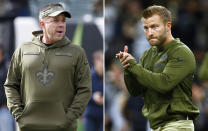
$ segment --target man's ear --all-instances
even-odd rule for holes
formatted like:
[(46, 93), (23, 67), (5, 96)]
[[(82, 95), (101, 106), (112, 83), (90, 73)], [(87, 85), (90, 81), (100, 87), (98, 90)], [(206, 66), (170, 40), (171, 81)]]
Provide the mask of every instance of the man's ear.
[(171, 22), (167, 22), (167, 24), (166, 25), (169, 31), (171, 30), (172, 24)]
[(44, 22), (42, 21), (40, 21), (40, 26), (43, 27), (44, 27)]

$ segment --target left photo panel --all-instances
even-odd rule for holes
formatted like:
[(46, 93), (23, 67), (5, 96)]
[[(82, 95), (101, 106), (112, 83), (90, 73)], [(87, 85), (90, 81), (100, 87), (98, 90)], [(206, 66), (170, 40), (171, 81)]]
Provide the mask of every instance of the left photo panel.
[(43, 0), (27, 0), (15, 1), (3, 0), (0, 5), (0, 96), (0, 131), (104, 131), (103, 122), (104, 94), (103, 90), (104, 54), (103, 55), (104, 46), (103, 42), (104, 36), (104, 21), (103, 0)]

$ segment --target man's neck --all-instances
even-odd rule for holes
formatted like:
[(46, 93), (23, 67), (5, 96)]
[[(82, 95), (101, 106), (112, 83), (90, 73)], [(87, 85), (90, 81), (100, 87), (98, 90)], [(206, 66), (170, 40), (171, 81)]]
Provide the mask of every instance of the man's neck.
[(47, 44), (51, 44), (55, 43), (51, 41), (44, 35), (41, 40), (43, 43)]
[(174, 38), (171, 34), (166, 40), (164, 44), (164, 46), (174, 40)]
[(171, 35), (169, 35), (165, 41), (164, 40), (163, 44), (157, 47), (158, 49), (162, 48), (169, 43), (174, 40), (174, 37)]

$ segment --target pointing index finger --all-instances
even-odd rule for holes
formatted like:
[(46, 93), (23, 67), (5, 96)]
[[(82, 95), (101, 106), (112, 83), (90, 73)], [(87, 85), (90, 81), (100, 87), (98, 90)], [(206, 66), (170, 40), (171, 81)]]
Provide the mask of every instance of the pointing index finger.
[(126, 44), (124, 47), (124, 52), (128, 53), (128, 46)]

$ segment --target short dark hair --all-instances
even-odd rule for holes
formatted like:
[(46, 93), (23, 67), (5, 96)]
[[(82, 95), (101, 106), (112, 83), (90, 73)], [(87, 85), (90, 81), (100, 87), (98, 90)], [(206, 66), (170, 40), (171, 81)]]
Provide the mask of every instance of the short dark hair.
[(146, 19), (150, 17), (151, 17), (156, 14), (160, 16), (164, 23), (171, 22), (172, 22), (172, 18), (171, 13), (168, 9), (162, 6), (156, 5), (152, 5), (154, 6), (151, 6), (145, 9), (142, 14), (142, 19)]

